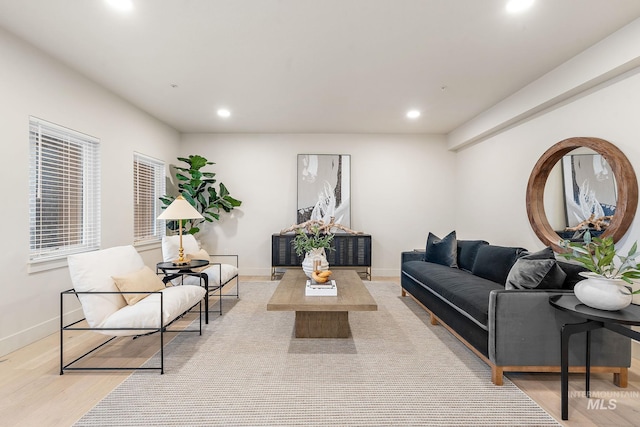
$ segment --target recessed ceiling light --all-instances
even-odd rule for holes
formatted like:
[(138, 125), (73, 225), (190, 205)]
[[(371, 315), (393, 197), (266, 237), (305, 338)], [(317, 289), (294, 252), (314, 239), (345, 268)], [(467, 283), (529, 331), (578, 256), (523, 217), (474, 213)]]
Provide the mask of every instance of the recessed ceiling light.
[(421, 115), (420, 111), (413, 109), (415, 110), (410, 110), (406, 113), (406, 117), (410, 119), (417, 119)]
[(225, 108), (221, 108), (217, 110), (217, 115), (222, 118), (227, 118), (231, 116), (231, 111)]
[(535, 0), (509, 0), (506, 5), (506, 10), (511, 13), (518, 13), (523, 11), (529, 8), (533, 5), (534, 1)]
[(132, 0), (106, 0), (107, 4), (108, 4), (113, 8), (120, 11), (127, 12), (132, 10), (133, 8), (133, 4)]

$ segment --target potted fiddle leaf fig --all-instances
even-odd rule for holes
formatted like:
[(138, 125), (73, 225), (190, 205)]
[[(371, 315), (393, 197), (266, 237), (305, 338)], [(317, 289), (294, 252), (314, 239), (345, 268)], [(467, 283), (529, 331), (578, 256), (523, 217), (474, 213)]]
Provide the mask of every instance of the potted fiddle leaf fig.
[[(221, 212), (230, 212), (241, 205), (241, 201), (231, 196), (229, 191), (223, 183), (216, 180), (216, 173), (202, 170), (205, 166), (216, 164), (199, 155), (190, 155), (186, 157), (178, 157), (179, 161), (184, 162), (188, 166), (177, 166), (176, 179), (178, 183), (178, 191), (185, 199), (201, 213), (204, 219), (192, 220), (184, 220), (183, 223), (186, 233), (195, 234), (200, 231), (199, 225), (205, 221), (210, 222), (219, 220)], [(165, 208), (171, 204), (176, 196), (166, 195), (160, 198)], [(167, 224), (170, 229), (178, 228), (176, 221), (171, 221), (176, 224)]]
[(589, 272), (580, 273), (585, 279), (576, 284), (574, 291), (577, 298), (586, 305), (605, 310), (619, 310), (629, 305), (633, 299), (632, 295), (640, 293), (640, 289), (633, 292), (627, 284), (634, 284), (634, 280), (640, 279), (640, 264), (636, 261), (640, 255), (636, 241), (625, 256), (617, 253), (613, 239), (609, 236), (604, 238), (594, 237), (587, 231), (584, 235), (583, 242), (570, 242), (565, 240), (561, 242), (561, 246), (569, 250), (559, 255), (583, 265)]

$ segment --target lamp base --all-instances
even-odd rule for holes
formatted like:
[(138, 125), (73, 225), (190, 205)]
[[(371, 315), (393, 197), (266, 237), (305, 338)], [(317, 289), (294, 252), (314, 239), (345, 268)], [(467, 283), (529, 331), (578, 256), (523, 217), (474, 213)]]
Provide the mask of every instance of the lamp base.
[(173, 260), (172, 263), (173, 265), (178, 266), (186, 265), (190, 263), (190, 261), (189, 259), (185, 259), (181, 260), (179, 259), (175, 259), (177, 260)]

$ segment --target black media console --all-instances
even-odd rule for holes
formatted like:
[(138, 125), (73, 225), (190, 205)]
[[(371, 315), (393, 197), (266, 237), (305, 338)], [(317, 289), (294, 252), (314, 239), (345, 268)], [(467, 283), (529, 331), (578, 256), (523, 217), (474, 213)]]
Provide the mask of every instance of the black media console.
[[(327, 258), (330, 268), (339, 268), (344, 267), (357, 269), (358, 268), (364, 268), (363, 273), (368, 280), (371, 280), (371, 235), (363, 234), (335, 233), (332, 246), (335, 250), (331, 251), (327, 251)], [(295, 237), (295, 233), (288, 233), (284, 234), (272, 234), (272, 266), (271, 279), (275, 281), (277, 268), (284, 268), (301, 267), (304, 256), (298, 257), (293, 249), (291, 242)]]

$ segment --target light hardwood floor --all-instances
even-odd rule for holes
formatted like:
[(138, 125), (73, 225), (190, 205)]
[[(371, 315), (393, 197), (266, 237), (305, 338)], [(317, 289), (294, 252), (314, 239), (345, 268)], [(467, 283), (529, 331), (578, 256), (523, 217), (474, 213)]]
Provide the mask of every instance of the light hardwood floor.
[[(127, 372), (72, 372), (59, 376), (59, 335), (56, 333), (24, 348), (0, 358), (0, 426), (24, 427), (70, 426), (131, 374)], [(588, 399), (578, 396), (584, 389), (583, 375), (573, 373), (570, 377), (570, 391), (577, 396), (570, 396), (569, 421), (561, 423), (567, 427), (588, 426), (640, 426), (640, 360), (634, 359), (629, 375), (629, 387), (623, 390), (612, 384), (612, 374), (592, 374), (591, 390), (598, 402), (597, 407), (589, 406)], [(506, 376), (555, 418), (560, 421), (560, 389), (559, 374), (509, 374)], [(150, 336), (134, 340), (123, 338), (96, 357), (92, 357), (93, 364), (115, 359), (138, 367), (158, 350), (158, 337)], [(80, 332), (70, 338), (67, 345), (71, 352), (80, 353), (103, 339), (96, 334), (91, 332)], [(266, 281), (269, 277), (242, 277), (240, 281)], [(397, 283), (398, 278), (373, 278)], [(183, 325), (196, 316), (191, 315), (183, 321)], [(148, 375), (160, 375), (149, 371)]]

